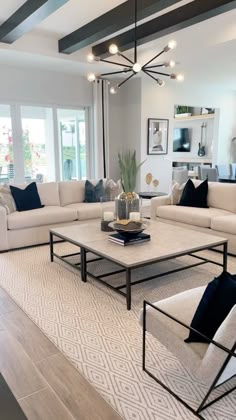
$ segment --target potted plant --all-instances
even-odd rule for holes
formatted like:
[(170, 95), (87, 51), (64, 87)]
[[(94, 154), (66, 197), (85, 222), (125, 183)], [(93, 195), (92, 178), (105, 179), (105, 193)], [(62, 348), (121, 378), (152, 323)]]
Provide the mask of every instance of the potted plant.
[(116, 203), (116, 214), (118, 219), (129, 219), (129, 213), (134, 211), (139, 212), (140, 208), (139, 201), (139, 196), (135, 191), (137, 174), (143, 162), (137, 165), (136, 156), (136, 151), (127, 151), (122, 153), (118, 153), (118, 160), (123, 191), (117, 198)]

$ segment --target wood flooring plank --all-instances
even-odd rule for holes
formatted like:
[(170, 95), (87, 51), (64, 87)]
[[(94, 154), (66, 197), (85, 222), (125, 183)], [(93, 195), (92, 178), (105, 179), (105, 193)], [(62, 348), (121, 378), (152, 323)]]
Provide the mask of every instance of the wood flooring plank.
[(2, 374), (16, 398), (21, 398), (40, 390), (46, 387), (47, 385), (43, 379), (35, 366), (16, 339), (14, 339), (8, 331), (0, 331), (0, 370)]
[(22, 410), (22, 409), (12, 393), (5, 380), (1, 374), (0, 375), (0, 419), (3, 420), (27, 420), (27, 419)]
[(47, 359), (45, 359), (37, 363), (37, 366), (45, 379), (52, 388), (59, 398), (71, 413), (76, 420), (121, 420), (121, 418), (112, 408), (86, 380), (70, 363), (62, 354), (58, 354)]
[(19, 309), (19, 308), (7, 293), (1, 288), (0, 289), (0, 314), (9, 313), (7, 312), (12, 312)]
[(30, 358), (35, 362), (41, 360), (59, 352), (59, 351), (55, 346), (30, 319), (23, 311), (19, 309), (18, 311), (7, 313), (0, 316), (0, 329), (1, 326), (11, 332), (11, 333), (20, 343)]
[(75, 420), (52, 391), (49, 389), (45, 389), (22, 399), (18, 400), (18, 401), (28, 420), (56, 420), (54, 419), (63, 420)]

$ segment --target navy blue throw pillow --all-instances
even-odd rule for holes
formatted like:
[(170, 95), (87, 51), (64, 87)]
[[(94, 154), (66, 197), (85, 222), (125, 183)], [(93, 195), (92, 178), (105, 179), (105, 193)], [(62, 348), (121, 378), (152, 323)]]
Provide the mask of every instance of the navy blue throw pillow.
[(96, 185), (92, 184), (89, 180), (86, 180), (85, 185), (85, 198), (84, 202), (90, 203), (99, 202), (101, 197), (105, 196), (105, 191), (103, 183), (103, 181), (101, 178)]
[(208, 182), (207, 180), (203, 181), (200, 185), (195, 188), (195, 187), (191, 179), (189, 179), (186, 184), (183, 191), (180, 201), (177, 205), (182, 206), (186, 206), (204, 208), (208, 208), (207, 202), (208, 188)]
[[(236, 303), (236, 276), (224, 271), (221, 275), (209, 283), (197, 308), (190, 326), (211, 339), (213, 338), (216, 332), (232, 308)], [(198, 334), (190, 330), (189, 337), (184, 342), (208, 342)]]
[(15, 202), (17, 211), (22, 212), (20, 211), (25, 211), (44, 207), (41, 203), (37, 188), (37, 186), (35, 182), (30, 183), (25, 189), (21, 189), (17, 187), (13, 186), (10, 185), (11, 193)]

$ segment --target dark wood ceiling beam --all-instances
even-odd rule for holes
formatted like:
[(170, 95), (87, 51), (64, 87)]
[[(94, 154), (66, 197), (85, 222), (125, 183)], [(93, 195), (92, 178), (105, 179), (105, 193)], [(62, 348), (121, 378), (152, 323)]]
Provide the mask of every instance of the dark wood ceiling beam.
[[(137, 39), (138, 45), (140, 45), (161, 37), (193, 25), (218, 15), (236, 8), (236, 0), (196, 0), (170, 12), (149, 21), (137, 27)], [(134, 30), (132, 29), (94, 46), (92, 49), (92, 53), (96, 56), (103, 58), (110, 56), (108, 49), (110, 44), (115, 43), (121, 52), (134, 47)]]
[(28, 0), (0, 26), (0, 42), (8, 43), (11, 44), (27, 32), (31, 30), (32, 28), (50, 15), (63, 5), (70, 0)]
[[(69, 54), (94, 43), (128, 26), (134, 22), (134, 0), (129, 0), (104, 14), (59, 40), (59, 52)], [(177, 3), (182, 0), (138, 0), (138, 21)]]

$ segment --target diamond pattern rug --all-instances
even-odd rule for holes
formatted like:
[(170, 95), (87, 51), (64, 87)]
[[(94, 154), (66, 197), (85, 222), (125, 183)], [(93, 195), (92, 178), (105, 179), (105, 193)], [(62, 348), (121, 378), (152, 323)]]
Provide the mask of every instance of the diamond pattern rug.
[[(85, 284), (81, 281), (79, 272), (57, 260), (51, 264), (49, 260), (49, 246), (33, 248), (0, 254), (0, 284), (49, 338), (125, 420), (191, 420), (197, 418), (167, 392), (142, 371), (142, 330), (138, 321), (139, 314), (144, 298), (154, 302), (184, 290), (206, 284), (221, 271), (220, 267), (210, 264), (170, 275), (137, 285), (132, 288), (132, 310), (127, 312), (125, 299), (91, 279)], [(166, 384), (195, 407), (205, 391), (204, 386), (196, 381), (184, 367), (153, 337), (148, 336), (147, 364)], [(207, 420), (234, 420), (236, 416), (236, 391), (205, 411), (204, 415)], [(134, 276), (135, 280), (144, 276), (174, 268), (181, 264), (190, 262), (191, 257), (182, 257), (177, 260), (135, 270)], [(94, 273), (106, 272), (116, 266), (107, 262), (101, 261), (89, 264)], [(74, 246), (66, 244), (57, 244), (57, 252), (74, 252)], [(236, 274), (236, 259), (229, 256), (229, 271)], [(222, 262), (222, 255), (208, 251), (203, 255)], [(115, 274), (113, 278), (114, 283), (121, 281), (121, 275)]]

